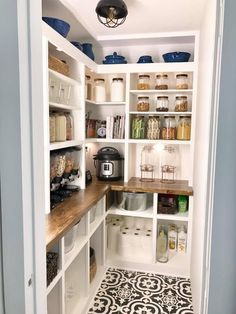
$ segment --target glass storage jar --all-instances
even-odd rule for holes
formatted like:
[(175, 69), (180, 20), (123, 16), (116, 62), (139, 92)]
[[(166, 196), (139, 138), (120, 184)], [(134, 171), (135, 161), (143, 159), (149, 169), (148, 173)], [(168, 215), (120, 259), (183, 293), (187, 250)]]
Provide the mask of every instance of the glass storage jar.
[(61, 114), (56, 114), (55, 121), (55, 141), (66, 141), (66, 117), (64, 113), (59, 113)]
[(180, 116), (180, 118), (178, 122), (177, 131), (177, 139), (180, 140), (190, 140), (191, 134), (191, 118), (188, 116)]
[(56, 138), (56, 120), (55, 115), (54, 113), (50, 113), (49, 120), (49, 128), (50, 138), (50, 142), (55, 142)]
[(94, 100), (97, 102), (105, 102), (106, 100), (106, 94), (105, 83), (105, 79), (101, 78), (96, 78), (98, 79), (94, 79), (95, 84), (94, 89)]
[(92, 98), (92, 88), (91, 77), (88, 75), (86, 75), (85, 80), (85, 85), (86, 83), (85, 90), (85, 99), (91, 100)]
[(138, 96), (137, 111), (139, 111), (144, 112), (149, 111), (150, 105), (149, 101), (149, 97), (147, 96)]
[(162, 139), (167, 140), (175, 140), (176, 138), (176, 123), (175, 116), (164, 116), (164, 118), (163, 125), (161, 129)]
[(156, 157), (155, 151), (153, 146), (151, 145), (145, 145), (142, 150), (141, 153), (141, 162), (140, 167), (141, 173), (141, 177), (140, 181), (146, 182), (150, 182), (154, 181), (154, 170), (156, 163), (155, 157)]
[(144, 116), (135, 116), (132, 121), (132, 130), (131, 135), (132, 139), (144, 139), (145, 137), (145, 123)]
[(156, 82), (155, 89), (160, 90), (164, 90), (168, 89), (168, 83), (169, 85), (168, 76), (167, 74), (159, 74), (157, 75), (156, 76)]
[(66, 114), (65, 112), (66, 120), (66, 140), (73, 140), (74, 131), (74, 127), (73, 118), (71, 114), (72, 113), (67, 112)]
[(149, 116), (147, 122), (147, 139), (154, 140), (159, 139), (160, 137), (160, 117), (158, 116)]
[(123, 78), (114, 78), (112, 79), (111, 88), (111, 100), (112, 102), (116, 101), (119, 102), (123, 102), (124, 100), (124, 85)]
[(144, 75), (140, 75), (138, 76), (138, 80), (137, 89), (140, 90), (146, 90), (150, 89), (150, 75), (148, 75), (142, 74)]
[(188, 79), (188, 74), (183, 73), (181, 74), (177, 74), (176, 77), (176, 89), (188, 89), (189, 80)]
[(156, 111), (165, 112), (169, 110), (169, 101), (168, 96), (159, 96), (157, 97), (156, 106)]
[(161, 182), (166, 183), (174, 183), (178, 173), (180, 173), (180, 158), (178, 150), (178, 147), (173, 145), (165, 145), (164, 149), (161, 151), (160, 156), (160, 162), (161, 178)]
[(188, 111), (188, 103), (187, 96), (176, 96), (175, 103), (175, 111), (178, 112), (184, 112)]

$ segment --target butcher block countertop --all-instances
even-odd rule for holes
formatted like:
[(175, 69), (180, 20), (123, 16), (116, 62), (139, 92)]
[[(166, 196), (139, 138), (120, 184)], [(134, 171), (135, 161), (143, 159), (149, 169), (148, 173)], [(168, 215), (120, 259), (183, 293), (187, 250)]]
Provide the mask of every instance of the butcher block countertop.
[(68, 231), (86, 214), (93, 205), (111, 190), (116, 191), (144, 192), (183, 195), (193, 195), (193, 189), (188, 185), (188, 181), (182, 180), (177, 181), (174, 183), (162, 183), (157, 179), (153, 182), (141, 182), (139, 178), (131, 178), (126, 184), (122, 181), (99, 181), (95, 178), (93, 178), (93, 182), (84, 190), (75, 193), (53, 209), (46, 217), (46, 247), (49, 251), (65, 234)]

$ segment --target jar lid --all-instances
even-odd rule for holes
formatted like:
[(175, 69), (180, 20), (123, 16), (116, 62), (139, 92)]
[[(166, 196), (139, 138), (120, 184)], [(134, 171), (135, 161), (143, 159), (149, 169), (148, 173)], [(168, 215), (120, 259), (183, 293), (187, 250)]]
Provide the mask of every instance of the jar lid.
[(123, 81), (123, 78), (113, 78), (112, 81)]
[(165, 115), (164, 118), (167, 119), (165, 118), (175, 119), (175, 116)]
[(187, 78), (188, 76), (188, 74), (183, 73), (181, 74), (176, 74), (176, 78), (185, 77)]
[(91, 76), (89, 75), (84, 76), (87, 78), (85, 79), (89, 79), (87, 80), (91, 79)]
[(141, 99), (145, 99), (149, 100), (149, 97), (147, 96), (139, 96), (136, 98)]
[(187, 99), (187, 96), (176, 96), (176, 100), (179, 99)]
[(168, 101), (168, 96), (157, 96), (157, 99), (167, 99)]
[(93, 80), (96, 81), (94, 82), (99, 81), (105, 82), (105, 79), (101, 78), (97, 78)]
[(190, 116), (188, 115), (180, 115), (180, 118), (189, 118), (190, 120)]
[(139, 78), (150, 78), (150, 75), (145, 75), (147, 74), (143, 75), (139, 75)]
[(156, 78), (168, 78), (168, 75), (166, 74), (158, 74), (157, 73)]

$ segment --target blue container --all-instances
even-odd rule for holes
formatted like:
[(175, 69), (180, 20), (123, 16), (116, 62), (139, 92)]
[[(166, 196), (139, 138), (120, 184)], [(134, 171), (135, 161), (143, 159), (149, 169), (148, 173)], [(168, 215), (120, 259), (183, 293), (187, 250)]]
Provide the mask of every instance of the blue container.
[(138, 61), (137, 63), (153, 63), (152, 58), (152, 57), (148, 55), (143, 55), (145, 56), (141, 56)]
[(163, 54), (162, 56), (165, 62), (188, 62), (189, 58), (190, 58), (191, 54), (187, 52), (171, 52), (169, 53)]
[(105, 56), (105, 61), (104, 59), (103, 64), (126, 64), (127, 62), (123, 56), (117, 54), (117, 52), (115, 52), (111, 55)]
[(44, 21), (51, 27), (60, 34), (64, 37), (66, 38), (69, 32), (70, 28), (70, 24), (62, 20), (56, 18), (48, 17), (42, 17), (43, 21)]
[(95, 57), (92, 49), (92, 44), (90, 43), (83, 43), (82, 45), (82, 49), (83, 53), (87, 55), (88, 57), (94, 61)]
[(71, 45), (72, 44), (77, 48), (82, 51), (82, 46), (79, 42), (75, 41), (71, 41)]

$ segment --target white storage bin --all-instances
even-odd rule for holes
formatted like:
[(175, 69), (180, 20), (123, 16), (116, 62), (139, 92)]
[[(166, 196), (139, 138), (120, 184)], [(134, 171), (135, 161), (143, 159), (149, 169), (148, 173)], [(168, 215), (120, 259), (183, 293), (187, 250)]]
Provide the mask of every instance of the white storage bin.
[(78, 224), (77, 224), (73, 226), (66, 234), (64, 238), (64, 248), (65, 254), (69, 252), (73, 249), (75, 242), (77, 232)]

